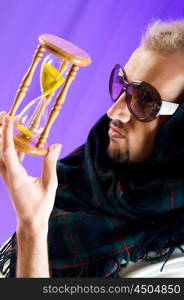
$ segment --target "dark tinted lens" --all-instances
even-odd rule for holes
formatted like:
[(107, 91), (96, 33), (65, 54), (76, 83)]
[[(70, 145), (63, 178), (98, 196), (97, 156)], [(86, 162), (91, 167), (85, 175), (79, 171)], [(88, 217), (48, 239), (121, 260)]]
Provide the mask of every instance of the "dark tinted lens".
[(155, 119), (156, 116), (160, 108), (161, 104), (161, 100), (159, 95), (155, 89), (145, 83), (141, 83), (143, 84), (130, 84), (127, 89), (127, 103), (129, 108), (134, 115), (141, 121), (149, 121)]
[(123, 81), (124, 81), (124, 77), (123, 72), (120, 65), (116, 65), (112, 72), (110, 77), (109, 88), (110, 94), (113, 101), (117, 100), (117, 99), (120, 95), (122, 92), (125, 85)]

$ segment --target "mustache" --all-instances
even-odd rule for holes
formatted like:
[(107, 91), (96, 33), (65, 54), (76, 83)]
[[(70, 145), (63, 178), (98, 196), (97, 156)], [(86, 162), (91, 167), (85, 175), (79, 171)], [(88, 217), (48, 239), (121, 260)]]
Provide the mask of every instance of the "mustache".
[(123, 123), (124, 122), (119, 121), (121, 120), (115, 119), (117, 120), (112, 120), (110, 121), (110, 125), (114, 125), (112, 126), (116, 127), (120, 129), (124, 129), (125, 133), (127, 133), (127, 129)]

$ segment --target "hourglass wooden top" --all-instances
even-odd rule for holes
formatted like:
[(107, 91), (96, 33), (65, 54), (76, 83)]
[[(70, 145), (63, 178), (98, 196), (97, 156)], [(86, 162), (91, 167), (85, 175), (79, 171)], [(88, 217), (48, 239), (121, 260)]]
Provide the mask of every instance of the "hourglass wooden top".
[(47, 50), (51, 52), (57, 56), (61, 57), (66, 60), (78, 66), (86, 66), (90, 64), (91, 60), (90, 56), (86, 52), (70, 42), (63, 39), (54, 35), (48, 34), (44, 34), (40, 36), (39, 35), (39, 40), (40, 44), (44, 46)]

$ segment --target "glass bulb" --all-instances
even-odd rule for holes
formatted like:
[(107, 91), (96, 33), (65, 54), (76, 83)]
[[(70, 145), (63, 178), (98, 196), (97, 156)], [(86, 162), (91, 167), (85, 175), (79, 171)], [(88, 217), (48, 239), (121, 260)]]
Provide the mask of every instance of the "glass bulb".
[(41, 90), (43, 95), (46, 95), (54, 91), (63, 84), (71, 67), (71, 64), (65, 64), (63, 60), (62, 59), (57, 57), (52, 54), (48, 54), (43, 61), (41, 69), (40, 78), (40, 82)]
[(31, 101), (22, 111), (19, 116), (19, 121), (17, 125), (16, 126), (16, 133), (23, 135), (26, 139), (34, 138), (38, 137), (43, 131), (47, 121), (48, 117), (48, 111), (46, 103), (46, 97), (42, 96), (39, 97)]

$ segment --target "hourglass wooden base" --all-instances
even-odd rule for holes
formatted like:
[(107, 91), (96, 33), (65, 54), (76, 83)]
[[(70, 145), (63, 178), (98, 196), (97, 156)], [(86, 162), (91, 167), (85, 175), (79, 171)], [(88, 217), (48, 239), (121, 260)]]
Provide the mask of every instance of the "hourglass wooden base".
[[(46, 125), (43, 126), (41, 132), (38, 137), (37, 141), (33, 143), (32, 138), (28, 138), (20, 129), (20, 132), (14, 134), (14, 140), (16, 149), (19, 151), (38, 156), (47, 154), (48, 150), (45, 145), (50, 132), (52, 126), (57, 117), (58, 116), (63, 104), (68, 90), (71, 83), (75, 77), (78, 70), (80, 66), (88, 66), (91, 62), (90, 56), (84, 51), (75, 45), (63, 39), (53, 35), (48, 34), (44, 34), (39, 37), (39, 44), (37, 49), (34, 55), (32, 63), (22, 81), (15, 97), (13, 105), (9, 113), (10, 117), (14, 117), (18, 108), (26, 94), (27, 91), (30, 85), (36, 68), (43, 56), (45, 51), (46, 50), (56, 57), (61, 59), (62, 62), (59, 68), (59, 71), (63, 77), (63, 73), (70, 66), (69, 70), (66, 74), (61, 91), (57, 97), (48, 117)], [(23, 129), (32, 131), (30, 136), (35, 129), (39, 122), (45, 108), (44, 105), (36, 115), (32, 121), (30, 127), (26, 128), (23, 125), (19, 124)], [(50, 89), (51, 93), (46, 95), (48, 103), (51, 99), (53, 95), (52, 90)], [(54, 69), (50, 68), (51, 75), (53, 75), (53, 70)]]
[(46, 155), (48, 153), (48, 149), (46, 148), (39, 148), (35, 146), (33, 146), (29, 140), (24, 137), (20, 135), (16, 135), (15, 134), (14, 139), (15, 146), (18, 151), (33, 155), (38, 156)]

